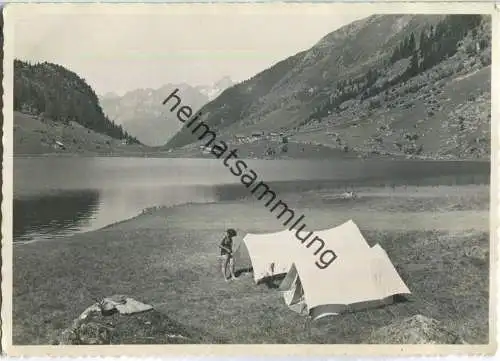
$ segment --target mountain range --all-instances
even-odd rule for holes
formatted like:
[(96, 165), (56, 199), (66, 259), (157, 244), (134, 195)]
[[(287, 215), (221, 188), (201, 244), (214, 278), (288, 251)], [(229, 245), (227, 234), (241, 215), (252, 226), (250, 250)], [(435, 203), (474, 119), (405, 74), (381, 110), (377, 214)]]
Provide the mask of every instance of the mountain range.
[[(242, 149), (260, 140), (252, 139), (252, 133), (285, 135), (288, 143), (307, 145), (320, 145), (346, 152), (355, 152), (361, 154), (390, 154), (403, 156), (452, 159), (459, 158), (489, 158), (490, 129), (491, 81), (491, 19), (488, 15), (374, 15), (343, 27), (325, 36), (311, 48), (287, 58), (249, 79), (230, 88), (202, 108), (200, 119), (227, 142), (237, 144)], [(165, 149), (191, 151), (203, 143), (186, 126), (168, 142)], [(267, 145), (256, 156), (282, 153), (280, 141), (269, 135)]]
[(167, 115), (168, 113), (162, 103), (166, 96), (171, 93), (174, 89), (178, 88), (183, 95), (183, 99), (195, 108), (200, 108), (208, 102), (214, 99), (227, 88), (234, 84), (230, 77), (224, 77), (210, 86), (201, 85), (199, 86), (192, 86), (183, 83), (179, 84), (167, 84), (158, 89), (138, 89), (127, 92), (122, 96), (112, 93), (108, 93), (99, 97), (100, 103), (106, 115), (116, 123), (120, 125), (128, 132), (136, 137), (144, 144), (151, 146), (156, 146), (163, 145), (176, 133), (181, 129), (181, 123), (174, 121), (167, 121)]

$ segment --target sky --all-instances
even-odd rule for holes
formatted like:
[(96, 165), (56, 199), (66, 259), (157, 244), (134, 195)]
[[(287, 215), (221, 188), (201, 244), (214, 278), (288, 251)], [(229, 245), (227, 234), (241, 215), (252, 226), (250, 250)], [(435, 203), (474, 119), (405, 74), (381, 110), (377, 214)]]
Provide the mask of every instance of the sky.
[(55, 62), (75, 72), (87, 81), (98, 94), (113, 92), (120, 94), (138, 88), (158, 88), (167, 83), (186, 83), (192, 85), (209, 85), (228, 75), (235, 81), (241, 81), (249, 78), (279, 61), (311, 47), (325, 35), (346, 24), (369, 15), (356, 13), (339, 13), (295, 7), (287, 11), (278, 11), (272, 7), (233, 9), (218, 6), (176, 7), (169, 5), (146, 6), (133, 10), (117, 6), (87, 7), (82, 10), (73, 6), (41, 8), (33, 7), (14, 13), (14, 56), (22, 60)]

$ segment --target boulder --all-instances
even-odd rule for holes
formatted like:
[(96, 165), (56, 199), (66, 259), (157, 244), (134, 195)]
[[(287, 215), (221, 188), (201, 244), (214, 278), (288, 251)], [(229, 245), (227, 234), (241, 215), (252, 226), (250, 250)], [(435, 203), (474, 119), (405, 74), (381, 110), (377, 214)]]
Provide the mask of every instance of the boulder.
[(416, 315), (393, 323), (387, 326), (382, 327), (372, 332), (367, 343), (386, 344), (462, 344), (464, 343), (459, 336), (444, 328), (439, 321), (420, 315)]

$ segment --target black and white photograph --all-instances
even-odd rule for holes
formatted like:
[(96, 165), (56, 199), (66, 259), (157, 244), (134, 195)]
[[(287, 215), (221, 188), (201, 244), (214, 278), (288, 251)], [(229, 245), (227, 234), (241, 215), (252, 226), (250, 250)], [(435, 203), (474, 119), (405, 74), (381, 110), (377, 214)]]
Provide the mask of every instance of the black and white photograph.
[(387, 353), (493, 354), (496, 350), (495, 255), (496, 180), (491, 169), (498, 139), (492, 112), (497, 37), (498, 16), (492, 4), (390, 4), (254, 4), (9, 4), (3, 8), (3, 81), (2, 344), (7, 355), (64, 355), (90, 349), (94, 355), (126, 355), (133, 350), (143, 356), (155, 350), (181, 353), (194, 345), (206, 345), (203, 354), (239, 344), (248, 347), (235, 352), (253, 353), (252, 345), (268, 345), (269, 354), (298, 354), (331, 353), (369, 354), (387, 346)]

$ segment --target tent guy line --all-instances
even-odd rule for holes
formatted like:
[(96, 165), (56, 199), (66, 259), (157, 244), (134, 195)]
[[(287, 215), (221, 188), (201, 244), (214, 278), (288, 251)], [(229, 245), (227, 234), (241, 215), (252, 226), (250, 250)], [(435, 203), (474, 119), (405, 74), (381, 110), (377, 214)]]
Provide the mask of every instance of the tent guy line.
[[(275, 211), (279, 208), (280, 212), (277, 216), (278, 221), (287, 213), (288, 217), (282, 225), (287, 226), (295, 217), (295, 211), (279, 198), (275, 203), (277, 196), (264, 181), (260, 181), (254, 185), (258, 178), (257, 174), (254, 170), (250, 169), (244, 160), (238, 158), (237, 153), (237, 149), (232, 149), (223, 160), (223, 164), (228, 167), (233, 175), (239, 177), (242, 184), (248, 189), (254, 186), (250, 191), (254, 196), (259, 189), (264, 191), (257, 197), (260, 201), (266, 196), (270, 196), (265, 204), (271, 213)], [(228, 151), (228, 144), (221, 139), (214, 143), (217, 137), (206, 123), (199, 121), (195, 127), (191, 128), (203, 113), (199, 112), (191, 118), (193, 111), (190, 106), (181, 104), (181, 99), (178, 93), (179, 89), (177, 88), (161, 103), (165, 105), (172, 100), (176, 103), (170, 108), (170, 112), (174, 112), (179, 107), (177, 111), (177, 118), (190, 130), (193, 135), (202, 128), (203, 133), (198, 136), (198, 140), (203, 140), (208, 134), (210, 138), (205, 144), (206, 147), (212, 147), (210, 153), (219, 159)], [(295, 229), (295, 237), (308, 249), (314, 245), (314, 255), (318, 256), (314, 263), (320, 269), (325, 269), (330, 266), (337, 257), (336, 253), (332, 250), (324, 247), (326, 244), (324, 240), (316, 235), (309, 241), (314, 231), (305, 232), (306, 224), (302, 221), (306, 218), (302, 214), (287, 229), (291, 231)], [(235, 159), (234, 167), (227, 162), (231, 159)], [(300, 227), (296, 228), (301, 221), (302, 223)]]

